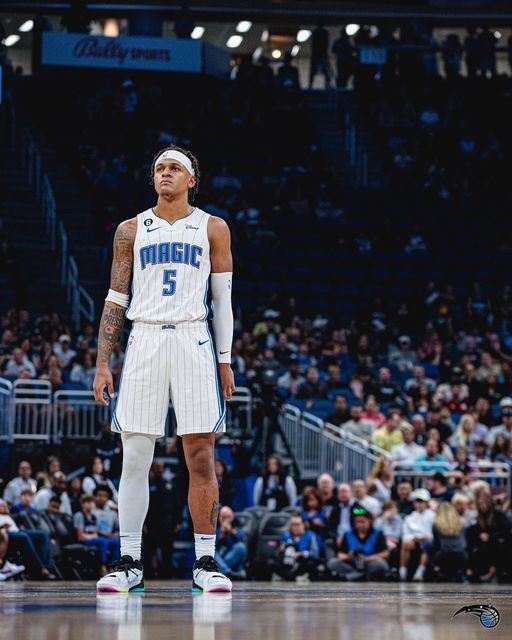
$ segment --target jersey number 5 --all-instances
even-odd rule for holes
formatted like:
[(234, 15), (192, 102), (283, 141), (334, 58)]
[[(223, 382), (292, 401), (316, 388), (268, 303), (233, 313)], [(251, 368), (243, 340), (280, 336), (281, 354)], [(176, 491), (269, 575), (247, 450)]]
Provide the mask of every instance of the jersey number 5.
[(165, 270), (163, 273), (163, 285), (164, 283), (163, 294), (165, 296), (171, 296), (175, 294), (176, 286), (176, 282), (174, 279), (176, 276), (176, 270)]

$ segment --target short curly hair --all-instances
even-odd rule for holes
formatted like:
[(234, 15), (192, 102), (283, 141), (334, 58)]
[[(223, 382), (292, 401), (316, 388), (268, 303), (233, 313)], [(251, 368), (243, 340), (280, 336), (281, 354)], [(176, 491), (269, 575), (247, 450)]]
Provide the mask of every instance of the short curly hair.
[(189, 189), (188, 197), (190, 202), (193, 203), (197, 195), (199, 188), (199, 184), (200, 174), (198, 161), (191, 151), (182, 148), (176, 145), (169, 145), (159, 150), (155, 155), (152, 161), (151, 167), (150, 184), (154, 185), (154, 177), (155, 165), (158, 158), (163, 152), (171, 150), (177, 151), (182, 153), (190, 159), (193, 168), (196, 180), (195, 185)]

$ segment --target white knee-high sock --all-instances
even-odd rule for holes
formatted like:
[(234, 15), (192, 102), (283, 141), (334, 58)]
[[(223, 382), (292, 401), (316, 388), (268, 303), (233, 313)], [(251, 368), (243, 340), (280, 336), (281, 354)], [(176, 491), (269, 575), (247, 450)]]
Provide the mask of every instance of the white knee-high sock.
[(120, 530), (121, 556), (130, 555), (133, 559), (140, 560), (141, 554), (141, 545), (142, 529), (149, 505), (149, 489), (148, 474), (153, 459), (156, 437), (148, 434), (130, 433), (123, 433), (121, 437), (123, 444), (123, 464), (119, 490), (118, 507)]

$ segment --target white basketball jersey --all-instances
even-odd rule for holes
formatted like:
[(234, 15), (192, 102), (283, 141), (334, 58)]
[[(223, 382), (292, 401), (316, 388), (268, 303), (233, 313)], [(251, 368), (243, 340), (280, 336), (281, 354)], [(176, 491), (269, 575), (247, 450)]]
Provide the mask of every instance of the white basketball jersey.
[(150, 209), (137, 215), (137, 230), (134, 246), (134, 254), (131, 302), (126, 315), (132, 321), (164, 323), (176, 323), (206, 320), (209, 310), (207, 304), (208, 283), (211, 269), (210, 258), (210, 249), (207, 230), (209, 214), (196, 207), (190, 215), (171, 223), (159, 217)]

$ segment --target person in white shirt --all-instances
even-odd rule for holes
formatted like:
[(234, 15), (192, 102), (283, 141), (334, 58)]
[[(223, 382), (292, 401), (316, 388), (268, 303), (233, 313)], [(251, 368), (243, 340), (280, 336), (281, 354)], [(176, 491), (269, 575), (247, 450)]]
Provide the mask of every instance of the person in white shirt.
[(412, 465), (417, 457), (426, 453), (425, 448), (415, 443), (415, 431), (413, 426), (408, 424), (408, 425), (402, 428), (403, 441), (404, 442), (394, 446), (391, 450), (391, 458), (393, 462), (402, 465)]
[(34, 365), (28, 358), (21, 348), (16, 348), (13, 352), (12, 358), (8, 360), (4, 371), (4, 375), (14, 377), (19, 377), (24, 371), (29, 371), (30, 375), (29, 377), (34, 378), (36, 375), (36, 370)]
[(32, 473), (32, 468), (30, 463), (26, 460), (22, 460), (19, 464), (18, 469), (18, 476), (9, 482), (4, 489), (3, 499), (10, 504), (12, 504), (18, 500), (19, 500), (21, 493), (24, 489), (29, 489), (34, 493), (36, 492), (37, 482), (34, 478), (31, 477)]
[(64, 368), (68, 366), (73, 359), (77, 355), (76, 351), (70, 348), (71, 342), (71, 337), (66, 334), (62, 334), (58, 340), (58, 344), (54, 344), (53, 350), (55, 355), (57, 356), (61, 367)]
[(367, 495), (367, 485), (365, 481), (361, 479), (357, 479), (352, 482), (351, 488), (355, 501), (365, 508), (375, 516), (381, 515), (381, 504), (377, 498)]
[(66, 476), (60, 470), (51, 477), (51, 487), (43, 487), (34, 495), (33, 505), (36, 510), (44, 510), (48, 508), (48, 503), (53, 496), (59, 497), (61, 501), (60, 509), (60, 513), (67, 513), (68, 515), (72, 515), (72, 511), (70, 499), (66, 491), (67, 487), (67, 483)]
[(422, 488), (414, 490), (410, 497), (414, 502), (414, 511), (404, 519), (399, 575), (401, 581), (405, 581), (407, 577), (410, 555), (413, 550), (418, 549), (421, 551), (420, 562), (413, 577), (413, 581), (423, 581), (425, 570), (428, 563), (428, 555), (426, 550), (433, 540), (433, 524), (435, 517), (435, 512), (429, 508), (430, 494), (428, 490)]

